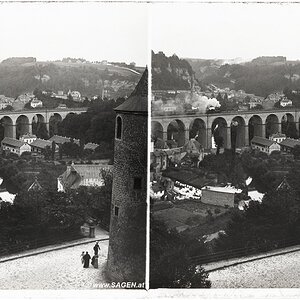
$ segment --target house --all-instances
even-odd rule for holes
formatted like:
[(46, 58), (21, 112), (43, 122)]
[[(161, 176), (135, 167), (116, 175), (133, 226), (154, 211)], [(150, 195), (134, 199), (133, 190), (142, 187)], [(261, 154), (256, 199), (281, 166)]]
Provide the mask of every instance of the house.
[(282, 133), (276, 133), (271, 135), (270, 134), (269, 139), (278, 143), (280, 143), (284, 140), (286, 139), (286, 135)]
[(22, 135), (19, 139), (20, 141), (30, 144), (35, 140), (37, 139), (37, 136), (36, 135), (27, 133), (27, 134)]
[(59, 104), (57, 107), (57, 108), (62, 109), (66, 109), (67, 107), (67, 105), (65, 104)]
[(251, 148), (254, 149), (259, 149), (259, 150), (268, 154), (270, 154), (274, 151), (280, 151), (280, 145), (274, 141), (262, 137), (256, 136), (251, 140)]
[(68, 95), (64, 94), (64, 91), (59, 90), (55, 96), (57, 98), (67, 100), (68, 99)]
[(94, 143), (87, 143), (86, 145), (85, 143), (84, 150), (88, 150), (95, 151), (99, 146), (98, 144)]
[(83, 102), (83, 98), (82, 100), (80, 92), (76, 91), (70, 91), (69, 90), (68, 95), (71, 95), (73, 100), (73, 101), (78, 102)]
[(27, 152), (31, 152), (31, 148), (30, 145), (22, 141), (15, 139), (7, 137), (6, 137), (2, 140), (1, 144), (3, 152), (4, 151), (6, 151), (17, 154), (19, 157), (22, 153)]
[[(72, 138), (66, 137), (55, 135), (54, 135), (48, 140), (52, 142), (53, 140), (57, 145), (61, 145), (68, 142), (71, 142)], [(73, 142), (77, 144), (79, 147), (80, 143), (79, 139), (73, 139)]]
[(21, 94), (17, 99), (21, 102), (25, 104), (29, 102), (34, 99), (35, 95), (34, 97), (33, 93), (24, 93), (26, 94)]
[(82, 186), (103, 186), (104, 184), (101, 171), (104, 170), (111, 170), (113, 165), (106, 165), (84, 164), (73, 164), (68, 166), (66, 171), (58, 177), (58, 191), (64, 192), (68, 189), (76, 189)]
[(284, 94), (277, 92), (275, 93), (270, 94), (266, 97), (265, 101), (270, 101), (274, 103), (275, 103), (281, 100), (284, 96)]
[(174, 164), (175, 165), (181, 162), (181, 161), (186, 154), (182, 147), (178, 147), (180, 148), (164, 149), (154, 149), (153, 153), (151, 155), (151, 164), (152, 164), (154, 168), (156, 173), (160, 172), (166, 169), (170, 164)]
[(201, 189), (202, 194), (201, 198), (201, 202), (212, 205), (233, 207), (235, 206), (235, 199), (236, 195), (241, 193), (242, 191), (231, 186), (221, 187), (210, 186), (206, 186)]
[(153, 149), (167, 149), (169, 148), (167, 144), (164, 140), (160, 138), (156, 138), (153, 142)]
[(283, 107), (289, 107), (293, 105), (293, 103), (289, 98), (288, 100), (285, 96), (280, 102), (280, 106)]
[(37, 153), (42, 154), (42, 153), (48, 146), (51, 150), (52, 148), (52, 142), (48, 140), (44, 140), (39, 138), (37, 138), (30, 144), (31, 148), (31, 150), (33, 153)]
[(43, 107), (43, 102), (41, 100), (35, 99), (33, 100), (32, 100), (30, 104), (32, 108), (36, 108)]
[(199, 162), (203, 160), (204, 156), (204, 149), (200, 143), (194, 138), (191, 138), (183, 147), (183, 151), (185, 151), (187, 156), (191, 158), (192, 157), (197, 158)]
[(279, 145), (280, 145), (281, 151), (288, 153), (292, 153), (293, 150), (296, 145), (300, 146), (300, 140), (297, 139), (287, 138), (286, 139), (282, 141)]

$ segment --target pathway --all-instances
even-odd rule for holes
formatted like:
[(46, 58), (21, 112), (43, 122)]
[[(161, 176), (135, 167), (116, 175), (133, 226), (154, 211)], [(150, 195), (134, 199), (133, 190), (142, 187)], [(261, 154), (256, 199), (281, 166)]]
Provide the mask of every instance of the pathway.
[(209, 278), (212, 282), (212, 288), (300, 288), (300, 278), (299, 274), (300, 268), (300, 251), (296, 251), (279, 255), (262, 258), (258, 260), (243, 263), (236, 265), (225, 267), (225, 268), (209, 272)]
[(0, 290), (7, 289), (96, 289), (100, 287), (98, 283), (104, 283), (105, 281), (103, 274), (106, 262), (108, 249), (108, 233), (103, 231), (101, 232), (97, 231), (96, 236), (97, 240), (100, 240), (99, 244), (101, 248), (99, 255), (99, 268), (95, 269), (91, 265), (89, 269), (84, 269), (81, 263), (80, 255), (82, 251), (87, 251), (93, 255), (93, 248), (96, 239), (87, 238), (87, 239), (64, 243), (60, 245), (49, 246), (34, 250), (24, 252), (18, 255), (0, 258)]

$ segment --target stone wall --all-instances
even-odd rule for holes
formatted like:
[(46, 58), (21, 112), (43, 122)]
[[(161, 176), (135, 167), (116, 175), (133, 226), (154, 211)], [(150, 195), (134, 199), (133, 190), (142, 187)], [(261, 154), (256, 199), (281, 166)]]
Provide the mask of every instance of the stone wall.
[[(145, 278), (146, 254), (146, 214), (147, 168), (147, 115), (120, 114), (122, 121), (122, 139), (115, 139), (113, 181), (110, 232), (110, 238), (107, 271), (107, 274), (110, 280), (144, 282)], [(134, 178), (141, 178), (141, 189), (134, 189)]]

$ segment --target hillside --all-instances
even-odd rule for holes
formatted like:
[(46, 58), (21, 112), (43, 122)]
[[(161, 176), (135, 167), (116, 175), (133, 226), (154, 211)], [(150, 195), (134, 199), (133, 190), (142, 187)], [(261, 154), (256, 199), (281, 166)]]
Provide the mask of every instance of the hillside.
[(175, 54), (170, 57), (165, 56), (164, 52), (158, 52), (156, 55), (152, 50), (152, 86), (154, 90), (166, 90), (170, 89), (189, 90), (193, 86), (194, 82), (194, 72), (190, 64), (186, 60), (178, 58)]
[(195, 72), (195, 77), (202, 85), (213, 84), (221, 88), (228, 87), (235, 90), (244, 90), (248, 93), (252, 93), (256, 95), (264, 97), (273, 92), (282, 90), (287, 87), (291, 89), (300, 89), (300, 61), (287, 61), (286, 58), (281, 56), (275, 57), (269, 56), (271, 57), (261, 57), (254, 59), (250, 62), (235, 63), (231, 64), (226, 61), (220, 59), (216, 60), (198, 59), (186, 59), (189, 63)]
[(138, 81), (141, 75), (141, 68), (132, 69), (115, 65), (109, 64), (82, 62), (65, 62), (61, 61), (49, 62), (36, 62), (34, 58), (12, 58), (3, 61), (0, 65), (0, 93), (9, 97), (16, 97), (21, 94), (27, 92), (31, 92), (36, 88), (43, 90), (51, 90), (55, 92), (61, 90), (66, 92), (69, 90), (77, 90), (84, 96), (90, 97), (96, 95), (102, 95), (103, 89), (113, 98), (123, 97), (131, 93)]

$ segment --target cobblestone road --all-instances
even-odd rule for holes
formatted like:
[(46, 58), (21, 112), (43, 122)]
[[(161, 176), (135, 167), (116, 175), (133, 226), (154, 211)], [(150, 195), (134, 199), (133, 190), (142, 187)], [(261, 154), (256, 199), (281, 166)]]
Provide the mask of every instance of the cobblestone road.
[(90, 265), (90, 269), (84, 269), (81, 264), (80, 255), (82, 251), (87, 251), (92, 255), (94, 242), (54, 251), (0, 263), (0, 289), (94, 289), (99, 288), (99, 283), (104, 282), (104, 278), (102, 272), (106, 262), (108, 247), (108, 240), (99, 242), (101, 249), (99, 256), (99, 268), (95, 269)]
[(296, 252), (281, 255), (241, 264), (236, 266), (229, 267), (222, 270), (210, 272), (209, 278), (212, 282), (212, 288), (300, 288), (300, 251)]

